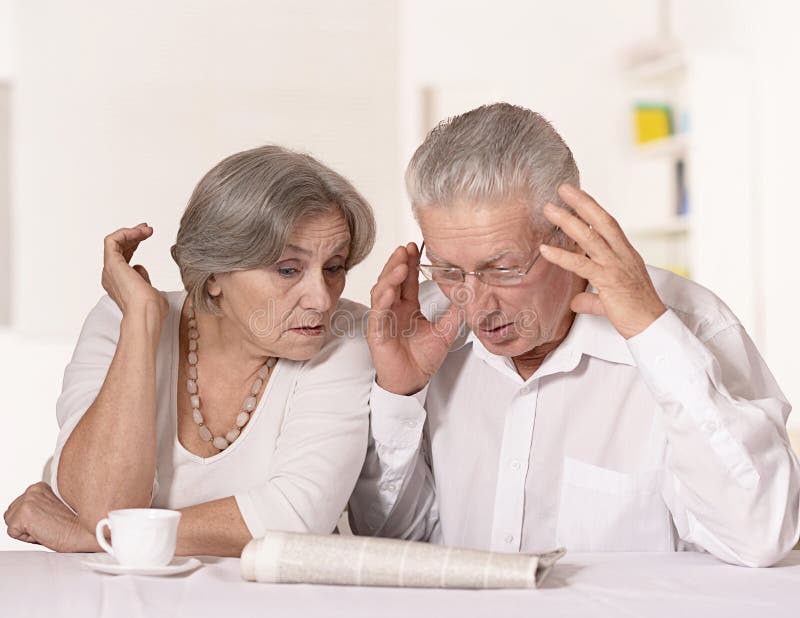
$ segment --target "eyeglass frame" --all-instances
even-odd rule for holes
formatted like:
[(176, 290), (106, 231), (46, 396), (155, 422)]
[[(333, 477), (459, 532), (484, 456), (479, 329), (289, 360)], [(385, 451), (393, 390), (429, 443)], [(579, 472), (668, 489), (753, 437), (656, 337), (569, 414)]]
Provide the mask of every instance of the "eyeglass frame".
[[(431, 277), (420, 267), (434, 269), (438, 269), (461, 273), (460, 281), (453, 281), (452, 284), (457, 285), (466, 281), (466, 275), (474, 275), (481, 283), (498, 287), (511, 287), (520, 284), (524, 278), (531, 270), (541, 256), (541, 252), (538, 248), (529, 265), (525, 269), (501, 268), (484, 269), (473, 271), (466, 271), (453, 266), (438, 266), (430, 264), (422, 264), (421, 261), (425, 244), (424, 239), (419, 249), (419, 255), (417, 263), (417, 271), (421, 273), (425, 279), (435, 281), (431, 272)], [(513, 283), (499, 284), (487, 283), (482, 277), (487, 273), (494, 273), (513, 274), (517, 275), (517, 279), (512, 279)], [(540, 244), (545, 244), (551, 241), (560, 229), (559, 227), (555, 227), (553, 231), (546, 241)]]

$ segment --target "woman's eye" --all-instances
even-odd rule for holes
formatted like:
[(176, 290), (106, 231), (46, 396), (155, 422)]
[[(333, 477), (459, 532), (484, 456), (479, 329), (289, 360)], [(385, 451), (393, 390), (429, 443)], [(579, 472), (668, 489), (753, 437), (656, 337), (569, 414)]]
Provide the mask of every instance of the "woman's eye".
[(328, 273), (333, 274), (338, 274), (344, 271), (345, 267), (342, 265), (336, 265), (334, 266), (326, 267), (325, 269)]
[(282, 277), (289, 278), (293, 277), (299, 272), (298, 269), (289, 267), (281, 267), (277, 269), (278, 274)]

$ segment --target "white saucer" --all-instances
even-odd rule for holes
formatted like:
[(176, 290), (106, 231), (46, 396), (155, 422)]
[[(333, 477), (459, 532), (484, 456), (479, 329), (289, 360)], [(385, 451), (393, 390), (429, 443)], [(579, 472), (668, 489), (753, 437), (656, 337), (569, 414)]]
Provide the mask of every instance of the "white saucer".
[(168, 565), (152, 567), (127, 567), (120, 565), (112, 555), (98, 553), (91, 558), (81, 561), (82, 564), (97, 572), (118, 575), (122, 574), (152, 576), (164, 576), (173, 575), (186, 572), (193, 570), (202, 565), (201, 561), (194, 557), (175, 557)]

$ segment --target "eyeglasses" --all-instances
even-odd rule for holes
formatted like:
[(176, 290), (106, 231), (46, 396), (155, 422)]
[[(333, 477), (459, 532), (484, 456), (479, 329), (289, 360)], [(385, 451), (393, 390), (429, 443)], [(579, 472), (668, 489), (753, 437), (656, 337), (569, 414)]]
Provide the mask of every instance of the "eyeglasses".
[[(531, 270), (541, 255), (541, 251), (537, 251), (525, 268), (492, 268), (473, 271), (466, 271), (452, 266), (437, 266), (429, 264), (423, 264), (418, 261), (417, 268), (426, 279), (439, 283), (450, 285), (464, 283), (467, 275), (473, 275), (484, 284), (492, 286), (512, 286), (519, 285), (523, 279)], [(546, 241), (548, 244), (554, 237), (560, 228), (556, 227)], [(424, 240), (420, 248), (420, 261), (423, 254)]]

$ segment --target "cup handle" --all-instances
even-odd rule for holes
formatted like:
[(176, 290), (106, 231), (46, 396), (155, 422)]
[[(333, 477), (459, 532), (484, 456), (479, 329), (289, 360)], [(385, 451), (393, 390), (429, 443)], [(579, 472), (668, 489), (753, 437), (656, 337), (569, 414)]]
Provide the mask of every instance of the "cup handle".
[(96, 539), (98, 543), (103, 550), (109, 554), (113, 556), (114, 554), (112, 546), (106, 541), (103, 528), (107, 526), (111, 530), (110, 520), (106, 518), (99, 521), (96, 527)]

